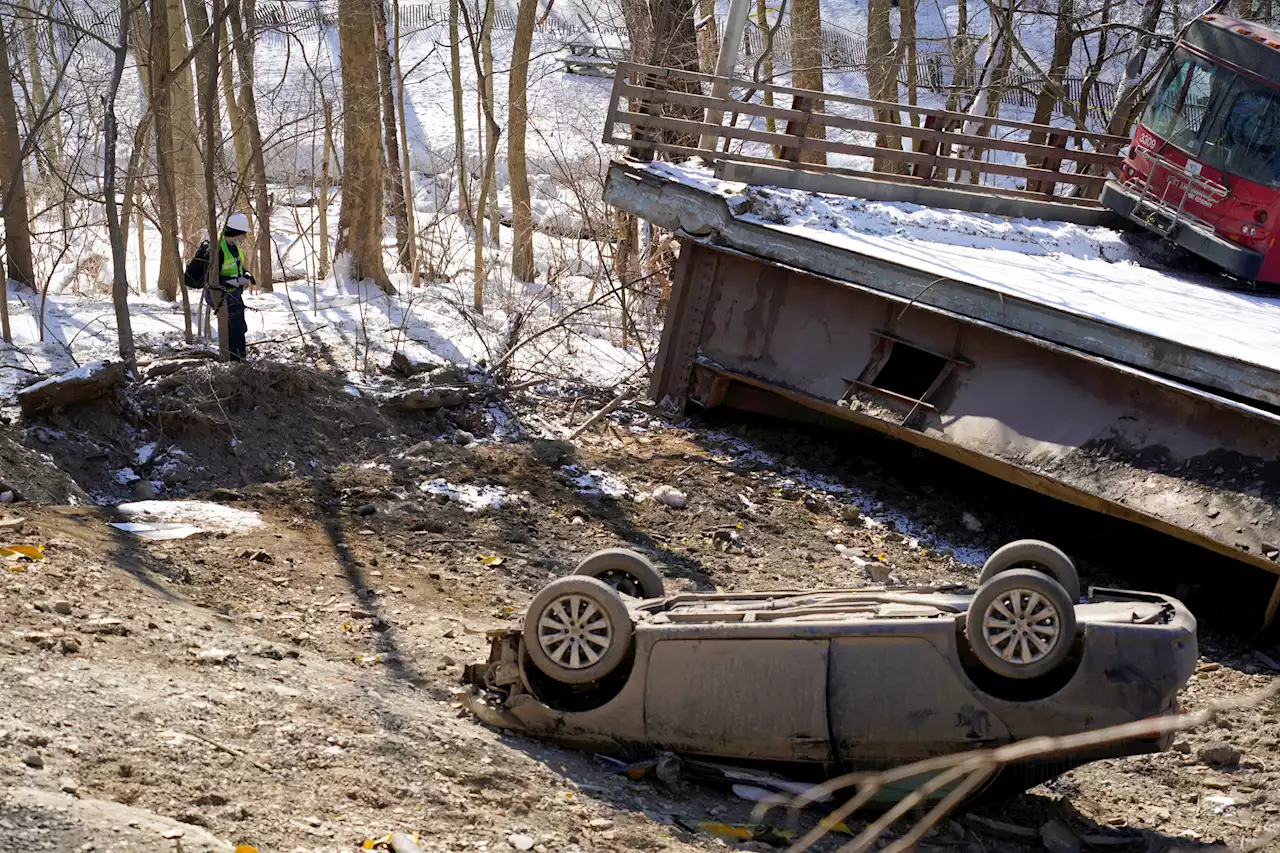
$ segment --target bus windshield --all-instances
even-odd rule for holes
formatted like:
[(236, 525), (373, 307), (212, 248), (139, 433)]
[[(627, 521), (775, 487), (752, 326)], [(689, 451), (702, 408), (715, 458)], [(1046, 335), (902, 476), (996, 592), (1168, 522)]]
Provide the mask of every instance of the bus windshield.
[(1142, 122), (1151, 132), (1200, 161), (1242, 179), (1272, 187), (1280, 186), (1280, 91), (1179, 48), (1173, 56), (1148, 104)]

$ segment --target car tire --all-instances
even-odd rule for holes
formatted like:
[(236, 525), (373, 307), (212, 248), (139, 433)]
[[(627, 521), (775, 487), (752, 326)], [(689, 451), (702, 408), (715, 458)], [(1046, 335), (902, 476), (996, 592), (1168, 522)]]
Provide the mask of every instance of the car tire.
[(970, 603), (965, 622), (966, 634), (972, 653), (984, 667), (999, 676), (1017, 680), (1033, 679), (1051, 671), (1063, 663), (1071, 653), (1076, 627), (1074, 603), (1058, 581), (1046, 574), (1030, 569), (1010, 569), (997, 575), (980, 586)]
[(542, 673), (559, 682), (567, 684), (584, 684), (600, 680), (611, 673), (629, 654), (633, 633), (631, 614), (617, 592), (606, 583), (596, 578), (574, 575), (554, 580), (535, 596), (524, 618), (523, 643), (530, 660)]
[(586, 558), (575, 570), (574, 575), (598, 578), (621, 594), (643, 599), (661, 598), (665, 594), (662, 576), (647, 558), (632, 550), (621, 548), (600, 550)]
[(1062, 550), (1047, 542), (1030, 539), (1013, 541), (997, 549), (985, 562), (978, 583), (984, 584), (997, 575), (1008, 570), (1022, 568), (1032, 569), (1053, 577), (1067, 593), (1073, 603), (1080, 599), (1081, 590), (1078, 572), (1074, 563)]

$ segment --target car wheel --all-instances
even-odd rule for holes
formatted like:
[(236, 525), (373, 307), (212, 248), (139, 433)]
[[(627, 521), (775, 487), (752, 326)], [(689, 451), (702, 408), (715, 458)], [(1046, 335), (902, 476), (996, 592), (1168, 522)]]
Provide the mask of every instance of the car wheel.
[(574, 575), (554, 580), (536, 595), (524, 618), (523, 642), (530, 659), (540, 671), (558, 682), (569, 684), (583, 684), (599, 680), (614, 670), (627, 657), (633, 633), (631, 615), (615, 590), (599, 579)]
[(665, 594), (661, 575), (649, 560), (639, 553), (628, 549), (614, 548), (599, 551), (591, 555), (576, 568), (574, 575), (598, 578), (621, 594), (643, 599), (660, 598)]
[(1053, 670), (1069, 656), (1074, 639), (1076, 624), (1074, 605), (1067, 593), (1054, 578), (1032, 569), (1012, 569), (999, 574), (981, 586), (971, 601), (966, 616), (966, 634), (972, 651), (983, 666), (1000, 676), (1020, 680), (1035, 678)]
[(1053, 577), (1066, 592), (1072, 602), (1078, 601), (1081, 593), (1079, 577), (1075, 564), (1063, 551), (1047, 542), (1029, 539), (1013, 541), (998, 549), (985, 561), (978, 584), (984, 584), (997, 575), (1008, 570), (1022, 568), (1033, 569)]

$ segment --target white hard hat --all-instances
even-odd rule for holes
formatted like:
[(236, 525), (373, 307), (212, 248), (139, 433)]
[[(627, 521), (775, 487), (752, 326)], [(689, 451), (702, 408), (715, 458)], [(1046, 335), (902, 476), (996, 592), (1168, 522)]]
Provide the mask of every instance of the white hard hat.
[(247, 233), (250, 229), (250, 224), (247, 216), (242, 213), (233, 213), (228, 219), (224, 231), (227, 232), (234, 232)]

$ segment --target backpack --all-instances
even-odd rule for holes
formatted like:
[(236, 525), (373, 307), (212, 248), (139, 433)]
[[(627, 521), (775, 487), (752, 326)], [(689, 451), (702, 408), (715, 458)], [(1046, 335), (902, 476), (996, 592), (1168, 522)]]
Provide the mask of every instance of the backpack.
[(206, 288), (210, 250), (209, 241), (205, 240), (199, 246), (192, 260), (187, 264), (184, 274), (186, 286), (191, 289), (201, 289)]

